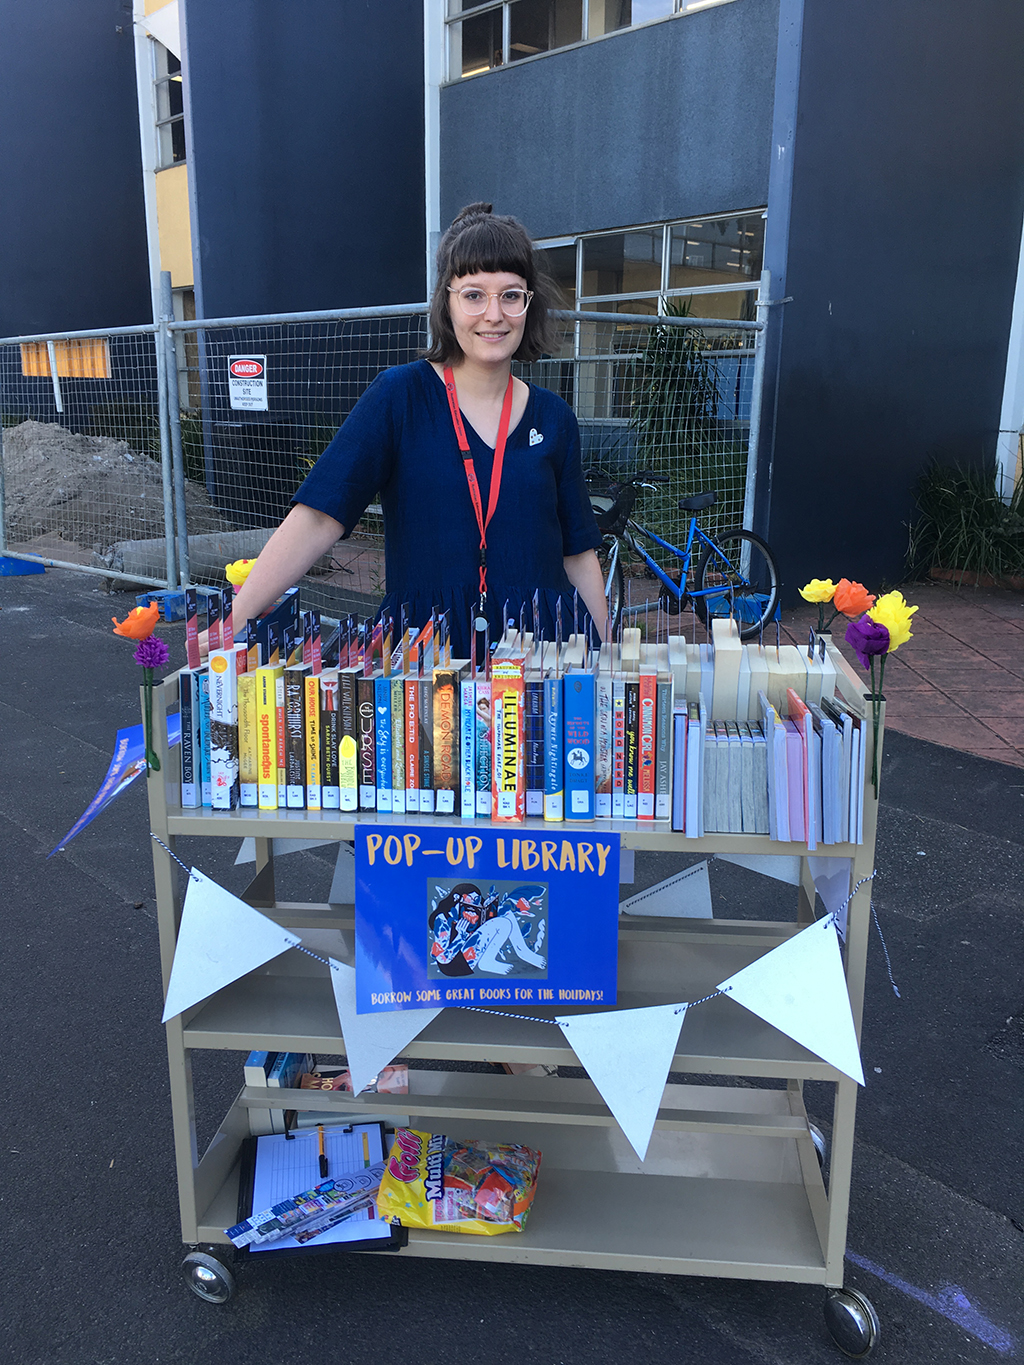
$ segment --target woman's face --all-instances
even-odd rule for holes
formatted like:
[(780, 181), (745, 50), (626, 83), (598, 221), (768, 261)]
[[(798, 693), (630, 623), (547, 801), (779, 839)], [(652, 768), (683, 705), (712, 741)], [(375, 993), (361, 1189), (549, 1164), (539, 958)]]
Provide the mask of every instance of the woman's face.
[[(503, 311), (499, 302), (500, 293), (510, 289), (527, 289), (526, 281), (522, 276), (507, 272), (479, 272), (452, 278), (448, 295), (450, 315), (457, 341), (467, 361), (490, 366), (504, 366), (510, 362), (521, 342), (527, 315), (525, 311), (520, 317), (509, 317)], [(488, 295), (486, 309), (478, 315), (466, 314), (457, 291), (465, 288), (480, 290)]]

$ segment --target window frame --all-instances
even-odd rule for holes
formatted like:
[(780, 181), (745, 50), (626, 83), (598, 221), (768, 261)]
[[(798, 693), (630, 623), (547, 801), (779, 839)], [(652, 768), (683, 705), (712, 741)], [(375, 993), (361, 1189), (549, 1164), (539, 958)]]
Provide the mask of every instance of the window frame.
[[(180, 60), (156, 39), (150, 38), (153, 45), (153, 101), (156, 150), (155, 170), (160, 171), (187, 164), (187, 141), (184, 128), (184, 102), (183, 79)], [(182, 85), (182, 112), (160, 117), (162, 98), (170, 108), (169, 87), (173, 84)], [(180, 124), (182, 129), (182, 156), (176, 160), (173, 154), (174, 133), (173, 129), (175, 124)], [(177, 71), (168, 71), (169, 58), (179, 63)]]

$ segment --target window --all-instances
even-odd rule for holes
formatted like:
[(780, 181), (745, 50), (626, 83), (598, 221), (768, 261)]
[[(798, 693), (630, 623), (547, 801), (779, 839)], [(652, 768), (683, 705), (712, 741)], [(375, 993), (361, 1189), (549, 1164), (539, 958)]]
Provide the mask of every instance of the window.
[(154, 80), (157, 121), (157, 169), (163, 169), (184, 162), (186, 158), (182, 76), (180, 60), (164, 46), (154, 40), (155, 70)]
[[(110, 362), (108, 342), (106, 338), (77, 338), (68, 340), (58, 340), (53, 343), (57, 374), (59, 378), (89, 378), (110, 379)], [(21, 360), (22, 374), (26, 376), (51, 377), (48, 345), (45, 341), (21, 344)]]
[(734, 0), (448, 0), (448, 78), (457, 80), (646, 23), (726, 3)]

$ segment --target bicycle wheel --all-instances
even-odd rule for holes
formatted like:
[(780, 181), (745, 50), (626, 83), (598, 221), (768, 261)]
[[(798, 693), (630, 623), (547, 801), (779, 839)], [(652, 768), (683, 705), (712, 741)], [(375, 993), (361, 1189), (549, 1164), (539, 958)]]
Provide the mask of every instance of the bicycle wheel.
[(699, 616), (709, 630), (712, 619), (734, 616), (739, 624), (741, 639), (753, 638), (773, 616), (777, 608), (779, 575), (771, 550), (761, 538), (746, 530), (735, 528), (722, 533), (713, 545), (705, 547), (696, 572), (696, 590), (709, 595), (694, 596), (694, 603)]
[[(601, 568), (605, 589), (605, 593), (613, 634), (619, 624), (624, 596), (624, 578), (621, 559), (622, 546), (614, 536), (605, 536), (603, 544), (596, 551)], [(614, 553), (618, 545), (618, 554)]]

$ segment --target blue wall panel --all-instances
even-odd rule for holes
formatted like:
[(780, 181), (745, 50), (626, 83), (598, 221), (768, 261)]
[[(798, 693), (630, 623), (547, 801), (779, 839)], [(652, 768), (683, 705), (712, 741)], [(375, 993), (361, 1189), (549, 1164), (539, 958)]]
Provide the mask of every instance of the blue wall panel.
[(31, 3), (0, 1), (0, 336), (134, 324), (151, 319), (131, 11), (117, 0), (35, 0)]
[(443, 226), (469, 201), (491, 200), (498, 211), (515, 213), (538, 238), (759, 206), (766, 202), (779, 0), (742, 0), (732, 4), (627, 32), (450, 85), (441, 91), (441, 205)]
[(417, 301), (424, 296), (424, 233), (422, 19), (421, 0), (391, 0), (385, 5), (359, 0), (317, 6), (268, 0), (184, 0), (191, 135), (190, 169), (198, 247), (197, 302), (206, 317)]
[(846, 574), (871, 584), (900, 582), (915, 481), (930, 459), (979, 462), (994, 455), (1024, 201), (1024, 101), (1021, 97), (1020, 55), (1024, 48), (1024, 7), (1016, 0), (990, 0), (968, 8), (949, 0), (806, 0), (787, 289), (794, 301), (785, 305), (769, 534), (781, 562), (790, 597), (808, 577)]

